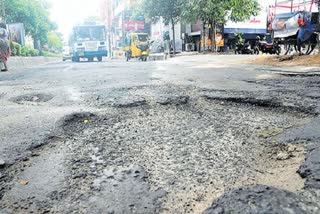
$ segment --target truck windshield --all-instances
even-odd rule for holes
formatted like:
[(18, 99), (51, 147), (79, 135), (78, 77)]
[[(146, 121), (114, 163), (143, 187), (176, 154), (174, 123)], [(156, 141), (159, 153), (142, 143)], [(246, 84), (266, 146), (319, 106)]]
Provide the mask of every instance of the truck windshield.
[(148, 35), (138, 35), (138, 40), (141, 42), (147, 42), (148, 40)]
[(86, 26), (82, 27), (79, 27), (75, 28), (75, 33), (76, 41), (101, 41), (105, 40), (105, 31), (104, 27), (90, 26)]

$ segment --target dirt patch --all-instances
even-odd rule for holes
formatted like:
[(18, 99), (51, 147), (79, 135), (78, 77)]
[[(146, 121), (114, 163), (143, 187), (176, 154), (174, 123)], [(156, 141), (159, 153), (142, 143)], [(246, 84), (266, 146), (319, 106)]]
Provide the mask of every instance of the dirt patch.
[(294, 55), (292, 60), (279, 61), (278, 58), (278, 56), (261, 56), (254, 60), (250, 61), (250, 63), (255, 64), (269, 65), (276, 66), (320, 66), (320, 54), (315, 54), (315, 55), (295, 56)]
[(269, 167), (264, 170), (259, 171), (257, 177), (257, 183), (260, 184), (271, 186), (293, 192), (297, 192), (304, 188), (304, 181), (297, 172), (299, 168), (304, 161), (305, 157), (305, 149), (303, 145), (285, 145), (274, 154), (270, 158), (275, 160)]

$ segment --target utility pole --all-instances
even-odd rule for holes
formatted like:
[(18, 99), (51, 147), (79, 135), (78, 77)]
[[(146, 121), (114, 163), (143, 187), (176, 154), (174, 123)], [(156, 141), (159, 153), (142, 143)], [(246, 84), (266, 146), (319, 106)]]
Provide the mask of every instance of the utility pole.
[(112, 54), (111, 39), (111, 35), (112, 31), (110, 27), (109, 27), (107, 31), (108, 33), (108, 45), (109, 53), (108, 54), (110, 60), (112, 58)]
[(5, 8), (5, 0), (1, 0), (1, 11), (2, 21), (6, 23), (6, 19)]

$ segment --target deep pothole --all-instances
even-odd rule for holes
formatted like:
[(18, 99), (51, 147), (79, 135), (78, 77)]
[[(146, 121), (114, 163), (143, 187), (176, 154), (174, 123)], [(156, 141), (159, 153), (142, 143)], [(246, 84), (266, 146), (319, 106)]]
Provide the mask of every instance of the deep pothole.
[[(130, 108), (121, 108), (115, 109), (97, 118), (93, 118), (82, 132), (69, 142), (73, 151), (70, 160), (69, 166), (75, 164), (71, 160), (81, 160), (79, 165), (72, 171), (78, 177), (95, 174), (97, 178), (105, 176), (105, 171), (113, 167), (125, 167), (133, 164), (141, 166), (146, 172), (146, 178), (152, 191), (162, 189), (167, 192), (167, 196), (163, 199), (163, 209), (169, 212), (194, 212), (202, 206), (207, 206), (211, 199), (228, 189), (241, 184), (253, 184), (257, 182), (257, 175), (262, 171), (267, 171), (276, 161), (273, 155), (277, 155), (279, 147), (268, 145), (265, 139), (269, 136), (259, 137), (259, 133), (265, 130), (284, 130), (289, 127), (305, 123), (307, 116), (290, 114), (279, 111), (273, 111), (254, 106), (202, 100), (190, 101), (183, 105), (167, 105), (142, 106)], [(83, 128), (83, 117), (78, 125)], [(113, 176), (105, 181), (109, 183)], [(102, 192), (107, 190), (102, 188)]]
[[(257, 183), (262, 172), (265, 176), (271, 176), (272, 172), (268, 172), (269, 167), (273, 167), (277, 162), (273, 156), (278, 153), (280, 148), (265, 139), (269, 136), (259, 137), (259, 133), (265, 130), (284, 130), (290, 126), (302, 124), (309, 119), (306, 115), (292, 114), (261, 107), (201, 99), (195, 100), (178, 96), (174, 99), (165, 100), (160, 104), (121, 108), (107, 108), (102, 112), (96, 114), (86, 113), (79, 113), (70, 115), (64, 118), (60, 124), (65, 136), (62, 146), (67, 149), (66, 154), (63, 158), (65, 170), (69, 172), (64, 184), (68, 188), (58, 189), (54, 192), (54, 205), (45, 208), (50, 210), (54, 209), (63, 210), (93, 210), (107, 212), (141, 212), (145, 209), (151, 212), (158, 211), (166, 213), (203, 211), (209, 206), (213, 199), (225, 191), (236, 186)], [(118, 205), (108, 197), (121, 201)], [(28, 174), (28, 167), (23, 171)], [(19, 207), (19, 201), (14, 205)], [(129, 196), (123, 198), (124, 194)], [(12, 203), (16, 202), (13, 198)], [(296, 179), (291, 177), (287, 179)]]

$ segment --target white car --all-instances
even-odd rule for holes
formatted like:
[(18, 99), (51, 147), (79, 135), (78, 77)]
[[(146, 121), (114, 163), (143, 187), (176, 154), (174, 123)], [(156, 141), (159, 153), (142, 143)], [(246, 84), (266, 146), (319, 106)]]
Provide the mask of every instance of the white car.
[(70, 47), (66, 46), (67, 47), (63, 47), (63, 61), (70, 60), (72, 59), (71, 52), (71, 51)]

